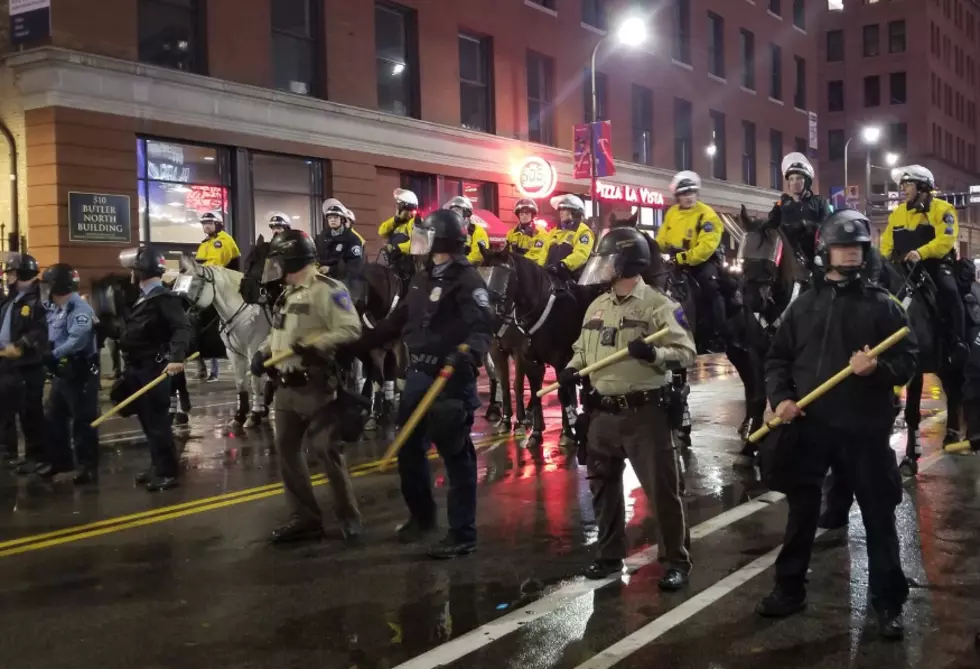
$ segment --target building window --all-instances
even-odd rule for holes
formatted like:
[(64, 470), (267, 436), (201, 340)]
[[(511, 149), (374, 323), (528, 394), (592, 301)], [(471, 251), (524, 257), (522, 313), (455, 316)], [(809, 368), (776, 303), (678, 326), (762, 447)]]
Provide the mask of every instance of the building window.
[(230, 209), (230, 152), (224, 148), (142, 139), (137, 139), (137, 154), (139, 209), (141, 220), (140, 241), (162, 244), (187, 245), (196, 248), (204, 237), (199, 220), (203, 213), (217, 211), (223, 214), (226, 229), (234, 235), (235, 228)]
[(708, 59), (709, 73), (721, 78), (725, 78), (724, 45), (724, 19), (720, 16), (712, 12), (708, 12)]
[(781, 48), (774, 44), (770, 44), (770, 90), (769, 97), (775, 100), (782, 100), (782, 78), (781, 55)]
[(768, 0), (768, 10), (772, 13), (777, 16), (781, 16), (781, 0)]
[(492, 79), (491, 78), (492, 46), (490, 38), (476, 37), (464, 34), (458, 35), (461, 126), (468, 129), (491, 133), (494, 132)]
[(711, 143), (715, 148), (714, 154), (711, 156), (712, 176), (717, 179), (722, 180), (727, 179), (726, 123), (725, 114), (715, 111), (710, 111), (710, 115), (712, 131)]
[(595, 72), (595, 86), (596, 90), (595, 103), (596, 114), (593, 118), (592, 76), (591, 71), (587, 69), (584, 73), (585, 81), (583, 86), (584, 96), (584, 118), (586, 122), (591, 122), (607, 119), (607, 86), (606, 75), (601, 72)]
[(650, 89), (634, 84), (632, 88), (632, 125), (633, 147), (633, 161), (642, 164), (653, 165), (653, 94)]
[(324, 198), (323, 165), (318, 160), (252, 152), (250, 159), (253, 194), (253, 209), (256, 222), (255, 236), (263, 235), (266, 240), (271, 239), (273, 232), (267, 227), (271, 212), (283, 212), (290, 216), (292, 227), (314, 235), (322, 228), (322, 203)]
[(826, 33), (826, 40), (827, 62), (839, 62), (844, 60), (844, 42), (842, 30), (831, 30)]
[(781, 172), (781, 164), (783, 156), (782, 137), (782, 132), (770, 129), (770, 172), (771, 188), (775, 190), (782, 190), (783, 186), (783, 176)]
[(138, 6), (138, 49), (139, 61), (184, 71), (206, 74), (206, 60), (204, 56), (204, 38), (203, 21), (198, 0), (140, 0)]
[(605, 0), (582, 0), (582, 22), (602, 30), (607, 30), (606, 11), (606, 4)]
[(756, 165), (756, 124), (749, 121), (743, 121), (742, 125), (743, 129), (742, 179), (745, 184), (753, 186), (757, 186)]
[(322, 23), (317, 15), (317, 8), (323, 3), (316, 3), (309, 0), (278, 0), (272, 4), (272, 56), (274, 85), (276, 89), (304, 95), (311, 95), (317, 93), (318, 83), (318, 26)]
[(378, 2), (375, 6), (375, 44), (378, 104), (379, 110), (397, 115), (420, 118), (418, 53), (416, 15), (414, 11), (400, 6)]
[(841, 79), (827, 82), (828, 112), (839, 112), (844, 110), (844, 83)]
[(880, 77), (876, 75), (872, 76), (868, 76), (864, 78), (864, 107), (876, 107), (880, 105)]
[(556, 9), (556, 4), (557, 0), (529, 0), (533, 3), (553, 11), (557, 10)]
[(741, 78), (741, 85), (745, 88), (753, 91), (756, 90), (755, 73), (755, 55), (754, 34), (747, 30), (743, 29), (740, 31), (741, 39), (741, 65), (742, 69)]
[(675, 38), (673, 44), (673, 58), (677, 61), (687, 64), (691, 63), (690, 0), (674, 0), (674, 4)]
[(692, 169), (692, 152), (693, 142), (692, 119), (692, 104), (686, 100), (675, 98), (674, 103), (675, 143), (675, 168), (679, 170), (687, 170)]
[(906, 49), (906, 24), (904, 20), (888, 22), (889, 53), (903, 53)]
[(863, 26), (862, 38), (863, 36), (863, 56), (870, 57), (878, 56), (880, 52), (879, 37), (879, 26), (875, 24)]
[(794, 141), (794, 150), (799, 153), (806, 155), (808, 151), (807, 150), (807, 139), (800, 137), (796, 137)]
[(907, 80), (905, 72), (894, 72), (889, 75), (890, 83), (890, 104), (894, 105), (905, 104), (907, 100)]
[(793, 25), (805, 31), (806, 25), (806, 19), (805, 0), (793, 0)]
[(527, 55), (528, 134), (529, 141), (551, 146), (555, 146), (554, 119), (554, 60), (549, 57), (529, 51)]
[(796, 76), (796, 85), (794, 93), (794, 107), (798, 109), (806, 109), (806, 60), (798, 56), (794, 56), (794, 60)]
[(831, 161), (839, 160), (843, 159), (845, 144), (844, 130), (840, 129), (828, 130), (827, 142), (828, 148), (828, 156)]
[(439, 177), (439, 202), (445, 202), (456, 196), (464, 196), (470, 199), (475, 209), (484, 209), (496, 215), (498, 211), (497, 185), (493, 183), (445, 177)]

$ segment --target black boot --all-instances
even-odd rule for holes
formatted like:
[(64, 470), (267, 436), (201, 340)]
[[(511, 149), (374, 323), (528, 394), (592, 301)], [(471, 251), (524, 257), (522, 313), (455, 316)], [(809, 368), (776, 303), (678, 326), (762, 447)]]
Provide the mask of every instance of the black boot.
[(344, 541), (346, 545), (351, 547), (360, 545), (362, 543), (363, 529), (360, 519), (346, 519), (341, 522), (341, 530)]
[(240, 392), (238, 395), (238, 403), (236, 412), (234, 418), (235, 423), (240, 425), (244, 423), (249, 413), (249, 397), (247, 392)]
[(806, 605), (806, 601), (805, 596), (795, 597), (786, 594), (777, 587), (768, 595), (760, 601), (755, 610), (757, 614), (763, 617), (780, 618), (789, 616), (804, 610)]
[(300, 520), (294, 518), (282, 526), (273, 530), (270, 536), (271, 543), (282, 543), (318, 540), (322, 539), (324, 535), (322, 524), (315, 522)]
[(689, 577), (688, 573), (677, 567), (671, 567), (666, 572), (662, 578), (658, 582), (658, 587), (662, 590), (668, 592), (675, 592), (680, 590), (687, 586), (689, 581)]
[(902, 612), (901, 608), (886, 608), (878, 613), (878, 627), (879, 635), (884, 638), (890, 640), (901, 640), (904, 636), (904, 624), (902, 618)]
[(434, 521), (428, 524), (424, 524), (419, 521), (413, 516), (396, 528), (396, 537), (400, 543), (412, 543), (420, 540), (431, 534), (437, 529), (437, 525)]
[(153, 476), (146, 484), (146, 490), (149, 492), (158, 492), (173, 489), (179, 486), (179, 482), (177, 477), (171, 476), (162, 477), (158, 476)]
[(476, 549), (476, 541), (460, 541), (454, 538), (451, 534), (447, 534), (442, 540), (428, 549), (427, 554), (430, 558), (443, 560), (452, 559), (469, 555), (473, 553)]
[(612, 575), (621, 573), (623, 568), (624, 562), (620, 559), (597, 559), (585, 570), (584, 575), (587, 579), (594, 580), (600, 580)]

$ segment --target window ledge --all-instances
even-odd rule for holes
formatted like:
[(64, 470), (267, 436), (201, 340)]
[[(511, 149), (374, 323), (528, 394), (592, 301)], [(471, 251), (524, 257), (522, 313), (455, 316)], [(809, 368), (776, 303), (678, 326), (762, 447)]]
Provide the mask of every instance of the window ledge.
[(554, 17), (558, 16), (557, 10), (554, 10), (534, 2), (531, 0), (524, 0), (525, 5), (532, 8)]
[(755, 5), (755, 0), (745, 0), (750, 4)]
[(599, 28), (583, 21), (581, 23), (581, 27), (585, 29), (598, 35), (603, 36), (607, 35), (607, 31)]
[(785, 106), (785, 105), (784, 101), (769, 96), (769, 101), (779, 105), (781, 106)]
[(671, 61), (673, 64), (693, 72), (694, 68), (692, 64), (683, 62), (672, 58)]
[(796, 111), (802, 114), (807, 115), (808, 113), (806, 110), (801, 108), (797, 107), (794, 106), (795, 111)]
[(723, 77), (721, 77), (712, 73), (708, 73), (708, 77), (713, 80), (720, 83), (725, 84), (727, 84), (727, 79)]
[(807, 33), (806, 29), (799, 26), (797, 26), (794, 22), (793, 27), (793, 29), (799, 32), (804, 35), (808, 34)]
[(753, 89), (748, 88), (744, 86), (740, 86), (740, 89), (744, 92), (754, 95), (757, 95), (757, 91)]
[(775, 13), (768, 9), (767, 9), (766, 13), (772, 17), (776, 18), (778, 20), (782, 21), (783, 19), (784, 18), (780, 15)]

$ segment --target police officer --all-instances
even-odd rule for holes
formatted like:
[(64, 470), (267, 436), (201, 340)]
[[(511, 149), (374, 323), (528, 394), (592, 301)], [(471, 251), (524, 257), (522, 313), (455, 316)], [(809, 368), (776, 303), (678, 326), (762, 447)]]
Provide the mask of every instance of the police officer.
[(812, 192), (814, 170), (808, 159), (802, 153), (794, 152), (784, 157), (781, 168), (788, 188), (774, 205), (764, 226), (774, 229), (781, 228), (786, 234), (790, 242), (805, 262), (808, 270), (815, 269), (814, 260), (816, 256), (816, 234), (822, 223), (832, 212), (832, 208), (826, 199)]
[(955, 249), (959, 232), (955, 207), (947, 202), (933, 197), (932, 192), (936, 185), (932, 172), (920, 165), (911, 165), (895, 172), (907, 201), (890, 213), (887, 226), (881, 237), (880, 246), (881, 255), (890, 260), (914, 263), (921, 262), (937, 286), (939, 306), (944, 316), (948, 319), (952, 359), (961, 365), (969, 355), (966, 341), (965, 311), (952, 268), (956, 254)]
[(467, 236), (464, 245), (464, 252), (471, 265), (479, 265), (483, 260), (483, 251), (490, 248), (489, 237), (485, 229), (472, 219), (473, 209), (472, 201), (464, 196), (455, 196), (444, 204), (443, 208), (455, 211), (463, 220)]
[[(437, 377), (443, 365), (449, 363), (456, 369), (430, 410), (397, 453), (402, 492), (411, 517), (396, 530), (399, 540), (406, 543), (420, 540), (436, 529), (436, 506), (432, 494), (427, 452), (432, 441), (444, 461), (449, 482), (447, 509), (449, 531), (445, 538), (427, 551), (434, 559), (448, 559), (470, 554), (476, 549), (476, 453), (470, 434), (475, 411), (480, 405), (476, 390), (477, 369), (488, 351), (494, 327), (485, 282), (463, 253), (466, 236), (463, 220), (454, 210), (436, 210), (413, 228), (411, 253), (427, 257), (424, 269), (413, 277), (406, 299), (385, 319), (347, 351), (353, 353), (368, 351), (400, 336), (409, 352), (409, 365), (399, 407), (398, 423), (403, 425)], [(465, 353), (457, 349), (463, 344), (469, 347)]]
[(707, 305), (715, 341), (710, 343), (710, 349), (717, 351), (724, 350), (725, 304), (719, 283), (719, 263), (718, 252), (724, 230), (723, 222), (712, 208), (698, 200), (702, 180), (694, 171), (681, 171), (673, 178), (670, 187), (677, 201), (665, 214), (663, 223), (657, 233), (656, 240), (661, 249), (673, 254), (677, 265), (690, 272), (700, 287), (702, 304)]
[(386, 240), (384, 251), (388, 259), (388, 263), (402, 280), (405, 288), (415, 269), (414, 262), (411, 256), (411, 239), (413, 227), (418, 216), (419, 202), (417, 195), (410, 190), (399, 188), (394, 190), (393, 195), (395, 202), (395, 213), (393, 217), (387, 219), (379, 225), (378, 233), (381, 238)]
[(595, 242), (594, 234), (585, 221), (585, 206), (580, 198), (571, 194), (552, 197), (550, 202), (552, 207), (558, 211), (559, 221), (558, 226), (549, 234), (546, 254), (545, 267), (558, 278), (576, 278), (590, 256)]
[[(878, 614), (879, 632), (886, 638), (902, 638), (901, 612), (909, 590), (901, 565), (894, 512), (902, 497), (902, 485), (890, 439), (894, 413), (891, 390), (908, 382), (916, 367), (916, 345), (911, 334), (876, 359), (867, 356), (869, 349), (908, 323), (903, 308), (884, 290), (863, 277), (871, 247), (869, 219), (851, 209), (835, 213), (821, 226), (819, 254), (827, 271), (815, 288), (802, 294), (790, 307), (774, 338), (765, 366), (768, 399), (782, 421), (798, 420), (798, 443), (786, 445), (793, 454), (775, 460), (781, 489), (788, 495), (789, 515), (784, 543), (775, 567), (776, 587), (756, 608), (761, 616), (784, 617), (804, 609), (806, 578), (820, 511), (821, 485), (829, 466), (835, 465), (835, 476), (844, 477), (858, 500), (866, 529), (872, 605)], [(855, 372), (803, 412), (795, 402), (848, 364)]]
[(352, 228), (353, 218), (352, 212), (337, 199), (331, 198), (324, 201), (322, 208), (327, 227), (318, 234), (315, 241), (320, 265), (335, 269), (341, 262), (349, 270), (358, 268), (363, 263), (364, 245), (364, 238)]
[(51, 349), (45, 361), (53, 376), (46, 413), (48, 462), (38, 470), (39, 475), (47, 477), (75, 470), (71, 449), (73, 444), (78, 468), (74, 478), (76, 485), (98, 482), (99, 445), (97, 429), (90, 426), (98, 414), (99, 384), (99, 361), (93, 309), (78, 295), (79, 275), (70, 264), (58, 263), (47, 268), (42, 276), (42, 289), (51, 299), (47, 303), (48, 333)]
[[(124, 376), (113, 389), (112, 398), (117, 403), (165, 372), (171, 376), (184, 372), (184, 361), (192, 340), (192, 330), (184, 308), (184, 300), (165, 287), (161, 279), (166, 269), (165, 256), (151, 246), (125, 250), (120, 253), (120, 266), (132, 271), (134, 280), (140, 287), (140, 297), (125, 316), (118, 340), (125, 364)], [(137, 476), (136, 481), (152, 492), (170, 489), (178, 486), (178, 458), (168, 414), (170, 391), (170, 382), (166, 379), (134, 402), (136, 413), (149, 445), (152, 467)]]
[[(277, 364), (278, 387), (275, 397), (275, 430), (276, 446), (290, 517), (287, 523), (272, 532), (271, 541), (278, 542), (317, 539), (324, 535), (322, 513), (314, 495), (303, 447), (305, 441), (322, 457), (335, 499), (336, 511), (345, 541), (355, 543), (361, 536), (361, 520), (341, 444), (336, 438), (342, 416), (335, 400), (338, 386), (338, 370), (331, 351), (340, 344), (356, 340), (361, 331), (360, 321), (345, 287), (340, 282), (317, 273), (315, 265), (317, 253), (313, 240), (303, 231), (291, 230), (282, 233), (272, 241), (262, 280), (266, 283), (283, 279), (286, 287), (274, 306), (273, 331), (252, 360), (251, 371), (258, 376), (266, 372), (265, 361), (291, 348), (296, 354)], [(304, 340), (319, 334), (314, 344)]]
[(539, 227), (534, 220), (539, 210), (535, 200), (528, 198), (524, 198), (517, 201), (514, 208), (514, 212), (518, 219), (518, 224), (507, 233), (506, 242), (509, 248), (514, 252), (524, 256), (542, 266), (546, 259), (547, 232)]
[[(580, 381), (579, 370), (627, 346), (631, 356), (590, 376), (593, 392), (586, 404), (590, 414), (586, 451), (586, 463), (598, 529), (597, 558), (585, 572), (586, 578), (599, 579), (621, 571), (627, 548), (622, 475), (628, 458), (656, 512), (662, 536), (661, 554), (668, 568), (659, 583), (661, 589), (671, 591), (685, 587), (691, 567), (689, 531), (680, 494), (681, 484), (672, 439), (672, 428), (668, 410), (669, 369), (683, 368), (693, 363), (697, 352), (681, 308), (658, 290), (646, 284), (640, 276), (651, 260), (649, 245), (638, 230), (624, 227), (608, 230), (585, 267), (579, 284), (609, 287), (587, 308), (580, 336), (573, 346), (574, 356), (558, 378), (564, 387), (573, 387)], [(670, 331), (653, 346), (641, 339), (665, 327)]]
[(285, 213), (279, 212), (273, 212), (270, 216), (268, 223), (269, 228), (272, 232), (272, 238), (274, 238), (286, 230), (291, 230), (291, 217)]
[(218, 266), (238, 270), (240, 261), (240, 251), (233, 237), (224, 230), (223, 216), (218, 212), (206, 212), (200, 216), (200, 222), (206, 235), (205, 239), (200, 244), (196, 254), (196, 260), (203, 265)]
[[(43, 404), (43, 392), (45, 373), (42, 359), (48, 348), (46, 311), (42, 303), (37, 277), (39, 273), (37, 261), (30, 255), (25, 253), (9, 253), (5, 262), (5, 271), (14, 273), (14, 280), (10, 285), (11, 291), (0, 307), (0, 383), (5, 389), (0, 395), (5, 400), (0, 408), (4, 427), (3, 436), (9, 460), (23, 476), (32, 473), (45, 462)], [(25, 440), (25, 457), (18, 460), (18, 442), (15, 421), (18, 415)]]

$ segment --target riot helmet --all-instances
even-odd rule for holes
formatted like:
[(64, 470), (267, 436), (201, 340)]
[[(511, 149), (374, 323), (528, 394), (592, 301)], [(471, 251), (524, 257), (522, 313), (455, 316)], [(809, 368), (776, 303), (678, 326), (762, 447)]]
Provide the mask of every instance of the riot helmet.
[(216, 234), (224, 230), (224, 223), (222, 214), (216, 210), (211, 212), (206, 212), (200, 216), (200, 224), (205, 227), (205, 231), (207, 231), (207, 226), (212, 225), (215, 232), (207, 234)]
[(291, 217), (283, 212), (274, 212), (269, 215), (268, 225), (273, 232), (273, 236), (276, 236), (282, 232), (291, 229)]
[[(552, 207), (559, 213), (559, 226), (563, 228), (569, 228), (573, 226), (577, 226), (585, 218), (585, 204), (578, 196), (571, 194), (566, 194), (551, 198), (550, 203)], [(561, 215), (563, 211), (568, 212), (570, 216), (569, 220), (563, 220)]]
[(39, 273), (39, 267), (35, 258), (29, 254), (17, 252), (8, 252), (3, 263), (5, 273), (15, 272), (17, 281), (26, 282), (35, 279)]
[(585, 266), (579, 281), (579, 285), (607, 285), (620, 278), (631, 278), (640, 275), (651, 263), (650, 246), (640, 231), (629, 227), (617, 227), (609, 230), (603, 235)]
[(164, 254), (148, 244), (147, 246), (122, 250), (119, 255), (119, 262), (122, 267), (133, 271), (138, 281), (162, 277), (166, 271), (166, 260)]
[(443, 205), (443, 209), (452, 210), (461, 216), (464, 220), (468, 221), (473, 213), (473, 206), (472, 202), (468, 197), (462, 196), (455, 196), (448, 201)]
[[(847, 209), (839, 211), (831, 215), (821, 226), (818, 234), (817, 247), (817, 264), (828, 270), (833, 269), (848, 278), (855, 278), (859, 276), (868, 264), (871, 250), (870, 220), (863, 214), (856, 210)], [(862, 250), (862, 257), (859, 264), (831, 265), (831, 248), (835, 246), (860, 246)]]
[(287, 230), (275, 237), (271, 242), (261, 281), (263, 283), (271, 283), (281, 279), (286, 275), (296, 273), (316, 262), (317, 254), (315, 244), (306, 232), (299, 230)]
[(672, 193), (676, 196), (692, 193), (697, 193), (701, 187), (701, 178), (697, 173), (689, 170), (686, 170), (676, 173), (669, 186)]
[[(528, 198), (524, 198), (516, 201), (514, 208), (514, 212), (518, 219), (519, 224), (522, 228), (529, 229), (533, 226), (534, 217), (538, 214), (539, 210), (535, 200)], [(529, 217), (526, 222), (521, 218), (525, 214)]]
[(80, 278), (78, 272), (70, 265), (66, 263), (57, 263), (47, 268), (42, 275), (42, 300), (47, 301), (50, 296), (64, 296), (78, 291), (80, 286)]
[(400, 188), (394, 190), (393, 196), (395, 200), (396, 208), (396, 218), (402, 220), (413, 217), (417, 214), (419, 207), (419, 201), (417, 195), (411, 190)]
[[(928, 169), (920, 165), (911, 165), (894, 169), (892, 173), (893, 180), (902, 188), (906, 197), (909, 202), (913, 201), (921, 195), (927, 195), (936, 189), (936, 182), (933, 173)], [(910, 189), (904, 189), (908, 185), (914, 185), (914, 191)]]
[(796, 176), (803, 177), (802, 190), (798, 192), (789, 192), (793, 195), (801, 195), (811, 190), (814, 177), (814, 170), (812, 165), (806, 157), (806, 156), (798, 152), (792, 152), (784, 157), (781, 166), (781, 170), (785, 180), (790, 183), (790, 191), (794, 190), (790, 177)]
[(334, 234), (339, 234), (350, 222), (350, 210), (339, 200), (335, 198), (329, 198), (322, 204), (322, 209), (328, 229)]
[(462, 254), (466, 241), (465, 224), (461, 216), (453, 210), (447, 209), (441, 209), (433, 212), (413, 228), (410, 246), (410, 254), (417, 256), (433, 253)]

